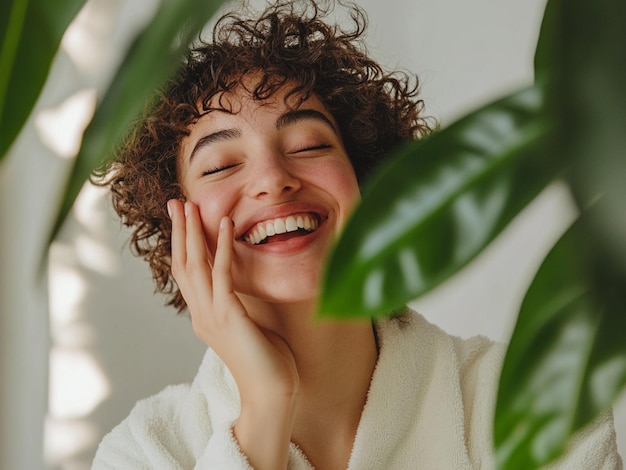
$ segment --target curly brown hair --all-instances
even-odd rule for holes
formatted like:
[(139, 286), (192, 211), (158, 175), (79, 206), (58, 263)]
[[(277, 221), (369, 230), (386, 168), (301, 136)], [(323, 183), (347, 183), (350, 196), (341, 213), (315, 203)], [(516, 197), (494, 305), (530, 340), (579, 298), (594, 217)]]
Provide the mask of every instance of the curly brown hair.
[(285, 85), (291, 87), (284, 101), (294, 95), (306, 98), (313, 93), (323, 102), (338, 124), (342, 138), (360, 184), (385, 157), (402, 142), (427, 135), (431, 130), (428, 119), (422, 116), (423, 102), (418, 97), (418, 79), (403, 72), (384, 72), (382, 67), (368, 56), (362, 39), (367, 23), (367, 16), (358, 6), (337, 0), (349, 9), (352, 29), (325, 22), (334, 7), (332, 0), (322, 5), (314, 0), (280, 0), (259, 14), (227, 13), (216, 22), (210, 42), (200, 41), (189, 53), (176, 74), (156, 96), (111, 161), (95, 172), (96, 184), (110, 185), (114, 207), (125, 225), (133, 228), (130, 244), (132, 252), (149, 262), (158, 291), (168, 295), (167, 305), (173, 305), (181, 313), (186, 304), (171, 274), (171, 223), (166, 210), (166, 202), (171, 198), (185, 199), (184, 189), (179, 184), (177, 164), (181, 140), (188, 135), (190, 127), (209, 111), (209, 103), (214, 96), (237, 87), (252, 73), (258, 81), (250, 93), (255, 100), (264, 101)]

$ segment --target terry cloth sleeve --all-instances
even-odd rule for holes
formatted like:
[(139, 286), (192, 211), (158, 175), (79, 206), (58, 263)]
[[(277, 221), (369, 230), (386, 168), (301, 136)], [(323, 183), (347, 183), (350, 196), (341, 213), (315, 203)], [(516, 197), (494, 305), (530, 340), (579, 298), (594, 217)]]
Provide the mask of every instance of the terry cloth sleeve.
[[(499, 343), (493, 343), (482, 337), (475, 337), (465, 340), (454, 338), (456, 348), (460, 363), (460, 379), (464, 390), (463, 394), (467, 435), (468, 454), (473, 468), (492, 468), (494, 464), (491, 435), (493, 422), (493, 409), (496, 399), (500, 368), (506, 352), (506, 346)], [(607, 411), (594, 422), (573, 437), (564, 454), (553, 463), (544, 469), (548, 470), (571, 470), (575, 469), (594, 470), (623, 470), (623, 463), (618, 453), (612, 413)]]
[(564, 454), (551, 465), (546, 470), (568, 470), (572, 469), (599, 470), (623, 470), (623, 461), (618, 453), (613, 420), (613, 415), (610, 411), (603, 414), (588, 426), (573, 436)]
[[(236, 384), (232, 376), (224, 364), (212, 350), (208, 349), (192, 385), (171, 386), (149, 398), (139, 401), (126, 419), (105, 437), (99, 447), (93, 465), (93, 470), (129, 469), (138, 470), (151, 469), (166, 470), (181, 469), (214, 470), (252, 470), (251, 465), (239, 446), (233, 432), (233, 425), (240, 411), (240, 401)], [(298, 447), (292, 444), (290, 448), (288, 469), (293, 470), (311, 470), (312, 468)]]
[(98, 449), (93, 465), (93, 470), (130, 469), (138, 470), (149, 469), (169, 470), (196, 469), (208, 470), (217, 469), (249, 470), (251, 468), (233, 436), (230, 424), (224, 423), (213, 426), (210, 420), (206, 400), (203, 395), (188, 385), (170, 386), (158, 394), (137, 403), (127, 418), (104, 438)]

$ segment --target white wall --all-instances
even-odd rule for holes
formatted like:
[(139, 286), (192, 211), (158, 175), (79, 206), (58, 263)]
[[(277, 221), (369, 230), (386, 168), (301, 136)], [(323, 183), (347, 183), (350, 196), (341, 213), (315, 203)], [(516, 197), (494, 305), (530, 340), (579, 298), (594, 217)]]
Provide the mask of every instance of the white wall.
[[(0, 297), (2, 304), (2, 409), (27, 412), (29, 420), (3, 416), (1, 468), (38, 468), (35, 451), (41, 440), (36, 425), (45, 409), (46, 357), (50, 351), (50, 393), (45, 435), (47, 467), (76, 470), (88, 468), (97, 443), (107, 431), (125, 417), (136, 400), (156, 392), (168, 384), (191, 380), (205, 348), (192, 334), (188, 320), (161, 306), (162, 298), (154, 295), (148, 268), (142, 261), (132, 258), (125, 246), (128, 233), (119, 226), (102, 191), (86, 187), (51, 252), (49, 273), (50, 300), (48, 321), (46, 289), (38, 288), (34, 276), (44, 228), (49, 222), (48, 202), (56, 196), (67, 162), (58, 155), (71, 154), (73, 149), (53, 148), (41, 141), (47, 130), (67, 117), (70, 121), (90, 106), (93, 96), (80, 90), (102, 89), (133, 26), (148, 17), (155, 0), (91, 0), (65, 42), (38, 109), (53, 111), (31, 121), (0, 172), (2, 290)], [(428, 112), (446, 125), (467, 110), (532, 80), (532, 54), (544, 0), (429, 0), (359, 0), (370, 16), (369, 50), (386, 65), (415, 71), (420, 75)], [(464, 336), (479, 333), (506, 341), (514, 319), (515, 309), (541, 257), (574, 215), (563, 187), (551, 187), (527, 210), (485, 254), (441, 289), (413, 304), (427, 317), (452, 332)], [(621, 453), (626, 455), (626, 400), (622, 400), (617, 416)], [(10, 441), (6, 439), (18, 424), (24, 430)]]

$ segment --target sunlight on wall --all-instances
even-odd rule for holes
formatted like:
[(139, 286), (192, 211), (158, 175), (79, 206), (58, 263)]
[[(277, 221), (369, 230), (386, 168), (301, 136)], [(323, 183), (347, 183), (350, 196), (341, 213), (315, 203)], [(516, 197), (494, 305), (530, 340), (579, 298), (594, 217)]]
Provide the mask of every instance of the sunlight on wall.
[(63, 158), (71, 158), (76, 156), (80, 148), (82, 133), (92, 117), (96, 103), (96, 92), (93, 88), (79, 91), (68, 98), (58, 107), (41, 111), (35, 119), (35, 125), (42, 143), (55, 154)]
[[(88, 186), (80, 194), (72, 213), (80, 226), (80, 233), (53, 244), (50, 251), (49, 292), (51, 342), (49, 369), (49, 410), (45, 425), (45, 453), (46, 463), (57, 468), (88, 468), (87, 463), (79, 457), (92, 450), (100, 438), (100, 432), (90, 416), (111, 393), (111, 385), (92, 351), (97, 339), (96, 333), (82, 311), (89, 285), (82, 275), (85, 270), (101, 273), (106, 276), (114, 275), (118, 270), (116, 258), (96, 237), (105, 222), (94, 206), (99, 192)], [(55, 107), (41, 111), (35, 118), (35, 127), (43, 144), (59, 157), (69, 159), (75, 157), (79, 150), (83, 132), (93, 115), (97, 98), (95, 88), (81, 88)], [(101, 39), (111, 27), (98, 13), (99, 5), (89, 1), (64, 36), (62, 48), (69, 56), (75, 67), (85, 73), (94, 72), (107, 58)]]
[(96, 238), (106, 221), (106, 217), (94, 207), (101, 196), (101, 191), (87, 184), (80, 194), (72, 213), (74, 223), (68, 224), (72, 232), (69, 241), (56, 241), (52, 247), (50, 255), (49, 284), (50, 322), (51, 337), (49, 395), (49, 413), (46, 421), (45, 438), (46, 463), (67, 468), (74, 459), (76, 464), (73, 468), (88, 468), (87, 463), (79, 458), (83, 453), (91, 451), (101, 437), (99, 429), (93, 423), (93, 414), (110, 395), (111, 385), (99, 362), (91, 353), (97, 342), (97, 331), (83, 312), (85, 300), (89, 290), (88, 282), (83, 278), (85, 270), (111, 277), (119, 272), (118, 258)]
[[(79, 274), (68, 268), (52, 263), (50, 270), (49, 283), (50, 314), (54, 321), (51, 327), (51, 332), (53, 340), (67, 344), (69, 340), (61, 338), (67, 329), (78, 322), (80, 318), (79, 309), (80, 303), (84, 297), (86, 288), (85, 283)], [(55, 245), (54, 250), (58, 254), (62, 247)]]
[(112, 52), (110, 46), (101, 39), (110, 35), (111, 22), (103, 21), (102, 12), (98, 11), (102, 8), (102, 3), (90, 1), (86, 3), (84, 7), (79, 13), (63, 36), (61, 47), (70, 57), (77, 68), (84, 72), (88, 72), (97, 71)]
[(62, 465), (62, 464), (71, 460), (68, 457), (79, 454), (85, 449), (89, 448), (98, 437), (97, 430), (90, 423), (81, 421), (73, 422), (58, 420), (58, 421), (48, 418), (45, 427), (46, 441), (45, 446), (46, 460), (49, 465), (55, 465), (56, 468), (70, 469), (71, 468), (89, 468), (87, 467)]
[(118, 259), (109, 247), (99, 241), (84, 235), (79, 235), (75, 241), (76, 254), (82, 265), (95, 271), (108, 275), (112, 275), (117, 272), (118, 264)]
[[(101, 198), (108, 193), (107, 189), (101, 188), (89, 184), (84, 186), (72, 210), (72, 214), (81, 225), (92, 235), (96, 236), (106, 229), (111, 222), (110, 216), (102, 207)], [(111, 252), (104, 245), (99, 243), (95, 237), (90, 237), (89, 241), (77, 242), (78, 246), (82, 245), (84, 249), (91, 243), (95, 244), (90, 247), (98, 246), (97, 250), (102, 254), (113, 257), (113, 259), (101, 259), (102, 263), (95, 263), (98, 271), (105, 273), (112, 269), (116, 271), (119, 266), (111, 263), (116, 263), (115, 257), (118, 255)], [(82, 251), (83, 255), (93, 256), (93, 251), (86, 252)]]
[(108, 397), (110, 391), (109, 384), (96, 361), (92, 358), (88, 352), (79, 348), (66, 348), (58, 346), (51, 351), (50, 364), (51, 371), (49, 409), (50, 415), (60, 419), (73, 419), (86, 416), (96, 409), (101, 402)]

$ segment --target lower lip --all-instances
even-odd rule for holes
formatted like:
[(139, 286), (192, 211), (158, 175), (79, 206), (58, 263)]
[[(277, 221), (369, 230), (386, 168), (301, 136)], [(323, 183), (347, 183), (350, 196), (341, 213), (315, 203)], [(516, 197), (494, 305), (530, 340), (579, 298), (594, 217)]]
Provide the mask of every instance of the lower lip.
[(326, 229), (326, 219), (318, 227), (316, 230), (304, 235), (298, 236), (287, 240), (270, 243), (255, 245), (244, 242), (242, 242), (246, 247), (251, 249), (274, 254), (278, 254), (291, 255), (305, 249), (315, 241)]

